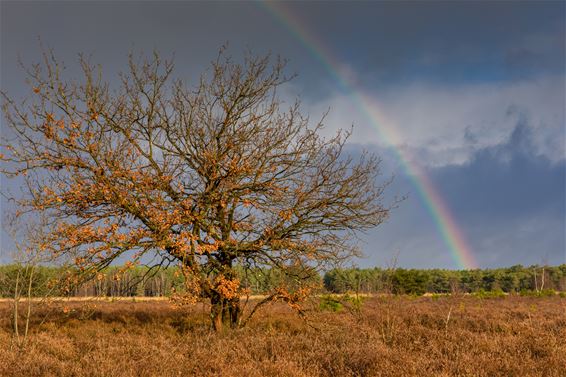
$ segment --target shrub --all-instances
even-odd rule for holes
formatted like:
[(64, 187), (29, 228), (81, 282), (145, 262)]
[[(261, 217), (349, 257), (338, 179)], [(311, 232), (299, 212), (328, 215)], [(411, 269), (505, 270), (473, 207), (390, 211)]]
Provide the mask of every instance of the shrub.
[(502, 290), (498, 289), (499, 290), (488, 291), (481, 289), (479, 291), (472, 293), (473, 296), (482, 299), (504, 298), (506, 297), (506, 295)]
[(344, 300), (350, 304), (352, 308), (356, 311), (360, 311), (365, 300), (365, 297), (357, 295), (353, 296), (347, 294), (344, 296)]
[(553, 289), (544, 289), (540, 291), (526, 290), (524, 289), (520, 291), (520, 295), (522, 296), (529, 297), (551, 297), (555, 296), (557, 292)]
[(320, 298), (319, 307), (320, 310), (323, 311), (340, 312), (343, 308), (343, 306), (341, 302), (335, 297), (331, 295), (325, 295)]

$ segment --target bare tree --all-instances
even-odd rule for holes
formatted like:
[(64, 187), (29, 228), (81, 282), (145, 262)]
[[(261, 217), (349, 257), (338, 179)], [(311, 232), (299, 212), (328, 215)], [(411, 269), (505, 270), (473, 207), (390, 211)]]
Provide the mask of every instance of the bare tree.
[(387, 183), (378, 184), (379, 158), (365, 152), (357, 159), (342, 153), (350, 132), (341, 132), (330, 138), (321, 137), (322, 121), (313, 125), (301, 114), (299, 101), (285, 107), (276, 90), (289, 79), (283, 72), (285, 64), (283, 60), (245, 54), (242, 63), (236, 63), (222, 50), (194, 88), (172, 77), (173, 63), (161, 59), (157, 53), (144, 60), (130, 55), (128, 68), (117, 83), (104, 80), (100, 68), (81, 56), (82, 77), (77, 81), (63, 79), (64, 68), (51, 51), (45, 52), (42, 62), (26, 69), (29, 76), (30, 94), (26, 101), (19, 103), (4, 93), (4, 112), (10, 131), (3, 142), (2, 170), (7, 176), (25, 175), (25, 196), (19, 199), (22, 210), (46, 213), (56, 227), (46, 238), (46, 253), (73, 259), (80, 270), (93, 273), (109, 265), (119, 256), (129, 257), (126, 266), (154, 258), (156, 264), (173, 263), (180, 266), (194, 297), (210, 298), (212, 326), (218, 331), (222, 328), (222, 316), (235, 328), (242, 322), (240, 299), (242, 290), (235, 268), (272, 267), (297, 277), (296, 287), (282, 286), (267, 294), (268, 300), (283, 300), (294, 304), (309, 292), (301, 283), (319, 267), (357, 254), (355, 233), (379, 225), (388, 217), (391, 207), (383, 204), (383, 193)]
[[(45, 306), (49, 301), (50, 296), (58, 290), (58, 279), (50, 279), (46, 281), (39, 281), (36, 277), (37, 270), (43, 264), (49, 263), (51, 259), (50, 255), (42, 252), (45, 244), (44, 233), (46, 226), (45, 219), (40, 216), (34, 219), (24, 218), (10, 214), (6, 219), (7, 227), (14, 242), (15, 251), (12, 259), (15, 270), (15, 280), (7, 283), (11, 286), (5, 287), (11, 291), (13, 299), (12, 314), (12, 325), (15, 343), (19, 347), (24, 347), (27, 342), (30, 327), (32, 308), (32, 304), (36, 306)], [(23, 312), (20, 311), (23, 303)], [(47, 319), (45, 314), (43, 320)]]

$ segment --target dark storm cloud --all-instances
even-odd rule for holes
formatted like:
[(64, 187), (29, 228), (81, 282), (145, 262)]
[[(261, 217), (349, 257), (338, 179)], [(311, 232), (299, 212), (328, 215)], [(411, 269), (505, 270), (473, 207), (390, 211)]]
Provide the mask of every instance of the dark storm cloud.
[[(514, 2), (334, 2), (330, 3), (306, 2), (279, 3), (342, 62), (364, 77), (365, 84), (394, 85), (411, 80), (454, 81), (478, 81), (511, 79), (543, 74), (564, 73), (565, 46), (564, 41), (566, 3), (562, 2)], [(110, 2), (28, 1), (24, 2), (4, 1), (1, 5), (1, 23), (2, 75), (3, 85), (16, 86), (18, 74), (13, 63), (18, 53), (29, 60), (38, 56), (38, 35), (65, 60), (73, 59), (80, 50), (91, 54), (109, 70), (122, 70), (126, 53), (132, 49), (147, 50), (158, 49), (166, 55), (175, 52), (181, 74), (200, 72), (221, 45), (229, 40), (234, 52), (249, 47), (261, 52), (270, 51), (290, 59), (290, 71), (301, 74), (297, 84), (313, 95), (320, 95), (324, 82), (333, 80), (331, 75), (289, 29), (260, 4), (252, 2), (152, 2), (144, 1)]]
[(346, 61), (358, 58), (357, 67), (378, 82), (391, 84), (425, 78), (437, 81), (477, 81), (511, 79), (536, 75), (543, 73), (564, 73), (565, 3), (561, 2), (406, 2), (384, 2), (376, 6), (373, 2), (349, 3), (336, 3), (322, 11), (316, 3), (293, 3), (286, 6), (295, 14), (327, 41), (332, 41), (333, 48), (341, 59)]
[(293, 34), (255, 2), (132, 1), (112, 2), (86, 1), (75, 2), (65, 1), (4, 1), (0, 3), (1, 51), (1, 75), (2, 87), (14, 91), (21, 86), (23, 75), (17, 63), (18, 57), (29, 64), (40, 60), (39, 36), (45, 46), (53, 48), (58, 58), (64, 61), (72, 69), (79, 51), (92, 55), (92, 61), (101, 64), (105, 72), (112, 76), (126, 67), (128, 51), (151, 53), (155, 49), (165, 57), (175, 56), (177, 75), (194, 81), (216, 56), (220, 47), (228, 43), (230, 53), (238, 57), (244, 50), (249, 49), (258, 54), (272, 53), (289, 59), (288, 73), (300, 73), (304, 87), (308, 88), (322, 76), (327, 78), (329, 73), (320, 68), (315, 57), (306, 50)]
[[(73, 60), (79, 52), (92, 53), (96, 61), (103, 63), (104, 68), (111, 72), (123, 69), (125, 58), (129, 50), (143, 50), (147, 52), (156, 49), (168, 56), (174, 52), (182, 64), (178, 69), (183, 72), (191, 71), (191, 66), (201, 67), (213, 58), (221, 45), (230, 41), (235, 51), (240, 51), (247, 45), (266, 50), (269, 39), (262, 30), (268, 29), (273, 22), (263, 17), (259, 9), (252, 4), (180, 2), (67, 2), (30, 1), (26, 2), (2, 2), (2, 56), (4, 69), (15, 70), (15, 57), (19, 55), (30, 60), (39, 54), (38, 36), (48, 46), (53, 47), (58, 56), (66, 60)], [(266, 35), (275, 35), (272, 29)], [(13, 73), (5, 70), (2, 75)]]
[[(533, 143), (535, 129), (523, 117), (506, 141), (498, 145), (477, 150), (468, 164), (447, 166), (428, 170), (443, 200), (447, 203), (470, 245), (480, 266), (507, 266), (517, 264), (566, 263), (566, 160), (552, 161), (541, 155), (537, 155)], [(369, 241), (365, 247), (368, 258), (359, 263), (378, 263), (383, 265), (395, 252), (399, 252), (399, 264), (406, 267), (433, 266), (455, 267), (455, 261), (449, 250), (442, 241), (438, 229), (422, 204), (413, 183), (401, 173), (391, 189), (396, 193), (408, 193), (408, 199), (394, 212), (390, 222), (377, 229), (368, 236)], [(386, 171), (402, 172), (395, 164), (395, 159), (385, 151), (378, 150), (384, 157)]]
[[(434, 176), (452, 209), (462, 221), (463, 225), (470, 229), (471, 241), (475, 245), (480, 257), (487, 264), (507, 265), (529, 260), (532, 263), (541, 263), (545, 260), (554, 263), (566, 263), (565, 217), (566, 211), (566, 160), (552, 161), (541, 155), (537, 155), (533, 140), (536, 130), (523, 118), (519, 122), (506, 143), (478, 151), (469, 163), (460, 167), (448, 167), (434, 171)], [(563, 131), (555, 136), (564, 140)]]
[(564, 160), (553, 162), (546, 157), (537, 155), (533, 142), (534, 131), (523, 118), (516, 126), (506, 143), (478, 150), (469, 163), (462, 166), (448, 166), (431, 172), (440, 185), (441, 190), (449, 201), (453, 210), (480, 219), (486, 217), (490, 219), (532, 215), (538, 211), (544, 212), (549, 211), (559, 215), (565, 213), (565, 198), (566, 166)]

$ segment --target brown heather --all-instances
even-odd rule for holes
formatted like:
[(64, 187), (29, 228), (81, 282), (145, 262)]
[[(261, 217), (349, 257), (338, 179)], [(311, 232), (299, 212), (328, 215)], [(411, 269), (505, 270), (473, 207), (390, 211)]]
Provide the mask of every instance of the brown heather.
[[(503, 299), (481, 299), (470, 297), (411, 298), (407, 297), (370, 298), (364, 303), (361, 313), (352, 313), (345, 309), (340, 312), (312, 312), (309, 322), (304, 322), (285, 306), (276, 304), (261, 312), (246, 328), (215, 333), (209, 331), (208, 308), (195, 305), (189, 312), (174, 308), (167, 302), (133, 302), (61, 303), (35, 308), (27, 344), (21, 349), (12, 341), (9, 304), (0, 302), (0, 376), (566, 376), (566, 298), (556, 298), (510, 297)], [(48, 310), (50, 315), (40, 323)]]

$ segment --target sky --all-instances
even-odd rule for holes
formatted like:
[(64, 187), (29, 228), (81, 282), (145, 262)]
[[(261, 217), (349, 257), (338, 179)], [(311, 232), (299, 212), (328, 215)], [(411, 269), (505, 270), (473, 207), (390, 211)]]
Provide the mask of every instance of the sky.
[[(327, 111), (325, 134), (332, 135), (339, 129), (354, 127), (346, 150), (354, 156), (366, 149), (382, 157), (382, 181), (395, 177), (387, 197), (406, 196), (385, 223), (361, 236), (360, 246), (366, 256), (353, 262), (361, 267), (394, 265), (409, 268), (488, 268), (517, 265), (566, 263), (566, 141), (565, 129), (566, 3), (558, 1), (452, 2), (205, 2), (1, 1), (0, 6), (0, 87), (14, 97), (25, 96), (24, 74), (17, 59), (29, 64), (40, 60), (40, 40), (67, 64), (69, 76), (77, 73), (77, 53), (87, 53), (111, 79), (126, 67), (128, 52), (160, 52), (163, 56), (175, 56), (176, 75), (194, 83), (224, 43), (236, 58), (247, 48), (258, 54), (272, 53), (288, 59), (287, 72), (298, 76), (283, 87), (279, 94), (288, 102), (300, 97), (303, 111), (315, 120)], [(11, 243), (5, 232), (2, 236), (3, 260)], [(3, 190), (15, 184), (2, 177)]]

